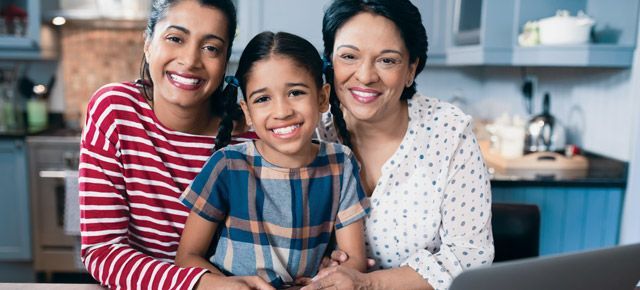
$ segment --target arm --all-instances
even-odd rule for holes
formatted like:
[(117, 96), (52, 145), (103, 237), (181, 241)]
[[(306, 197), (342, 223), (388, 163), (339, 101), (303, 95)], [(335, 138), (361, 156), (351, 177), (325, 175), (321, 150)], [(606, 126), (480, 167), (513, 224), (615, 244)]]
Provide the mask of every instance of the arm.
[(101, 284), (111, 288), (140, 289), (150, 287), (160, 289), (191, 289), (201, 275), (205, 273), (204, 269), (178, 267), (172, 264), (172, 259), (157, 259), (131, 246), (129, 239), (130, 215), (122, 164), (116, 149), (117, 139), (117, 132), (107, 135), (107, 129), (114, 121), (116, 117), (104, 95), (96, 94), (88, 109), (87, 123), (84, 130), (81, 146), (79, 187), (81, 224), (81, 257), (89, 273)]
[(182, 267), (197, 267), (207, 269), (210, 273), (205, 274), (198, 283), (197, 289), (213, 289), (225, 287), (237, 287), (240, 289), (262, 289), (269, 290), (273, 289), (269, 284), (258, 276), (248, 277), (237, 276), (231, 277), (227, 277), (204, 257), (208, 250), (218, 225), (216, 222), (210, 221), (202, 217), (198, 214), (192, 211), (188, 218), (181, 238), (176, 257), (176, 265)]
[(456, 275), (467, 269), (492, 263), (494, 254), (493, 241), (491, 227), (491, 189), (487, 171), (468, 119), (465, 128), (455, 147), (449, 153), (452, 160), (441, 169), (447, 173), (440, 182), (444, 189), (444, 196), (450, 196), (442, 199), (440, 209), (442, 220), (439, 230), (439, 235), (442, 241), (438, 251), (433, 253), (425, 249), (419, 250), (405, 260), (401, 265), (410, 267), (430, 283), (436, 289), (444, 289), (448, 287)]
[(403, 266), (401, 267), (376, 271), (366, 274), (370, 285), (369, 289), (387, 289), (392, 290), (399, 289), (413, 290), (411, 289), (422, 290), (433, 290), (434, 288), (419, 274), (413, 269), (407, 266)]
[(217, 228), (217, 223), (205, 219), (196, 213), (191, 212), (187, 220), (180, 242), (176, 256), (175, 262), (177, 266), (184, 267), (197, 267), (206, 269), (215, 275), (223, 275), (221, 271), (211, 264), (208, 260), (204, 258)]
[(367, 262), (364, 244), (364, 223), (362, 219), (336, 231), (336, 240), (339, 248), (347, 254), (350, 258), (341, 265), (352, 268), (361, 272), (365, 272), (367, 267)]

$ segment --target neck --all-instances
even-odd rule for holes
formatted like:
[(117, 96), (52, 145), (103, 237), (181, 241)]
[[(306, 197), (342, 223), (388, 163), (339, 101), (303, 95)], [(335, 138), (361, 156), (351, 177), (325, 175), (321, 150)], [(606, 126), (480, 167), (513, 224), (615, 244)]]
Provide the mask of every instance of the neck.
[(170, 129), (181, 132), (198, 135), (202, 135), (215, 136), (220, 122), (220, 118), (213, 116), (210, 110), (210, 107), (207, 101), (206, 105), (190, 108), (174, 106), (167, 106), (160, 102), (154, 103), (153, 109), (158, 119), (162, 124)]
[(268, 146), (261, 140), (255, 140), (254, 143), (256, 148), (262, 157), (270, 163), (282, 168), (300, 168), (308, 166), (316, 157), (318, 153), (319, 149), (319, 145), (309, 142), (309, 146), (303, 151), (296, 154), (282, 154), (278, 152), (275, 152), (269, 148), (265, 148)]
[(378, 146), (382, 140), (391, 141), (400, 141), (403, 139), (408, 127), (408, 106), (407, 101), (401, 101), (401, 104), (396, 112), (389, 112), (385, 118), (373, 121), (361, 120), (357, 120), (348, 114), (345, 114), (345, 121), (347, 125), (355, 151), (359, 148), (374, 147)]

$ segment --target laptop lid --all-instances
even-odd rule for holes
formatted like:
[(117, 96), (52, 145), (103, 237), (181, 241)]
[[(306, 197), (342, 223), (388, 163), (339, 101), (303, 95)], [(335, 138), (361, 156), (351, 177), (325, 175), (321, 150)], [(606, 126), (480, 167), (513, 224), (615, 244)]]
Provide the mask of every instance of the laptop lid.
[(466, 271), (455, 278), (449, 290), (510, 290), (514, 289), (523, 290), (561, 290), (573, 289), (588, 290), (629, 290), (640, 289), (637, 285), (640, 280), (640, 244), (635, 244), (576, 253), (527, 259), (498, 263), (488, 267), (478, 268)]

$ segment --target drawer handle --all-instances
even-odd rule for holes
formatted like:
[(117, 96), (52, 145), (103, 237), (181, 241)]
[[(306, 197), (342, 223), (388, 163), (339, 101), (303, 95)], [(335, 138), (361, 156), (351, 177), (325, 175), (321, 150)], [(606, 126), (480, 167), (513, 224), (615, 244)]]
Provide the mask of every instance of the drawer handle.
[(42, 170), (44, 171), (39, 171), (39, 176), (42, 178), (60, 178), (64, 179), (67, 175), (66, 171), (56, 170)]

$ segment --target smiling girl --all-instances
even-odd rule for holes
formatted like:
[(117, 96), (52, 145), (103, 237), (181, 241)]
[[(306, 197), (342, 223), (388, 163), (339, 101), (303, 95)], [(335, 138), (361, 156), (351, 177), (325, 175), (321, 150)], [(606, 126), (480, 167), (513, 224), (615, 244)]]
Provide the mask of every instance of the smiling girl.
[[(327, 111), (329, 86), (322, 81), (322, 61), (316, 49), (307, 41), (293, 34), (264, 32), (251, 40), (241, 56), (237, 73), (230, 83), (241, 88), (245, 99), (241, 103), (247, 124), (254, 128), (259, 140), (224, 147), (229, 130), (222, 130), (218, 137), (219, 147), (183, 195), (182, 202), (193, 210), (187, 221), (177, 254), (176, 263), (181, 266), (202, 267), (210, 270), (209, 277), (223, 283), (257, 287), (256, 276), (276, 287), (291, 286), (297, 278), (314, 276), (334, 232), (338, 247), (352, 257), (346, 265), (361, 271), (365, 270), (365, 262), (362, 219), (368, 210), (368, 202), (360, 185), (358, 167), (353, 155), (347, 147), (335, 143), (311, 142), (322, 111)], [(220, 236), (215, 243), (215, 254), (208, 257), (207, 252), (216, 233)], [(235, 103), (237, 90), (231, 87), (226, 104)]]

